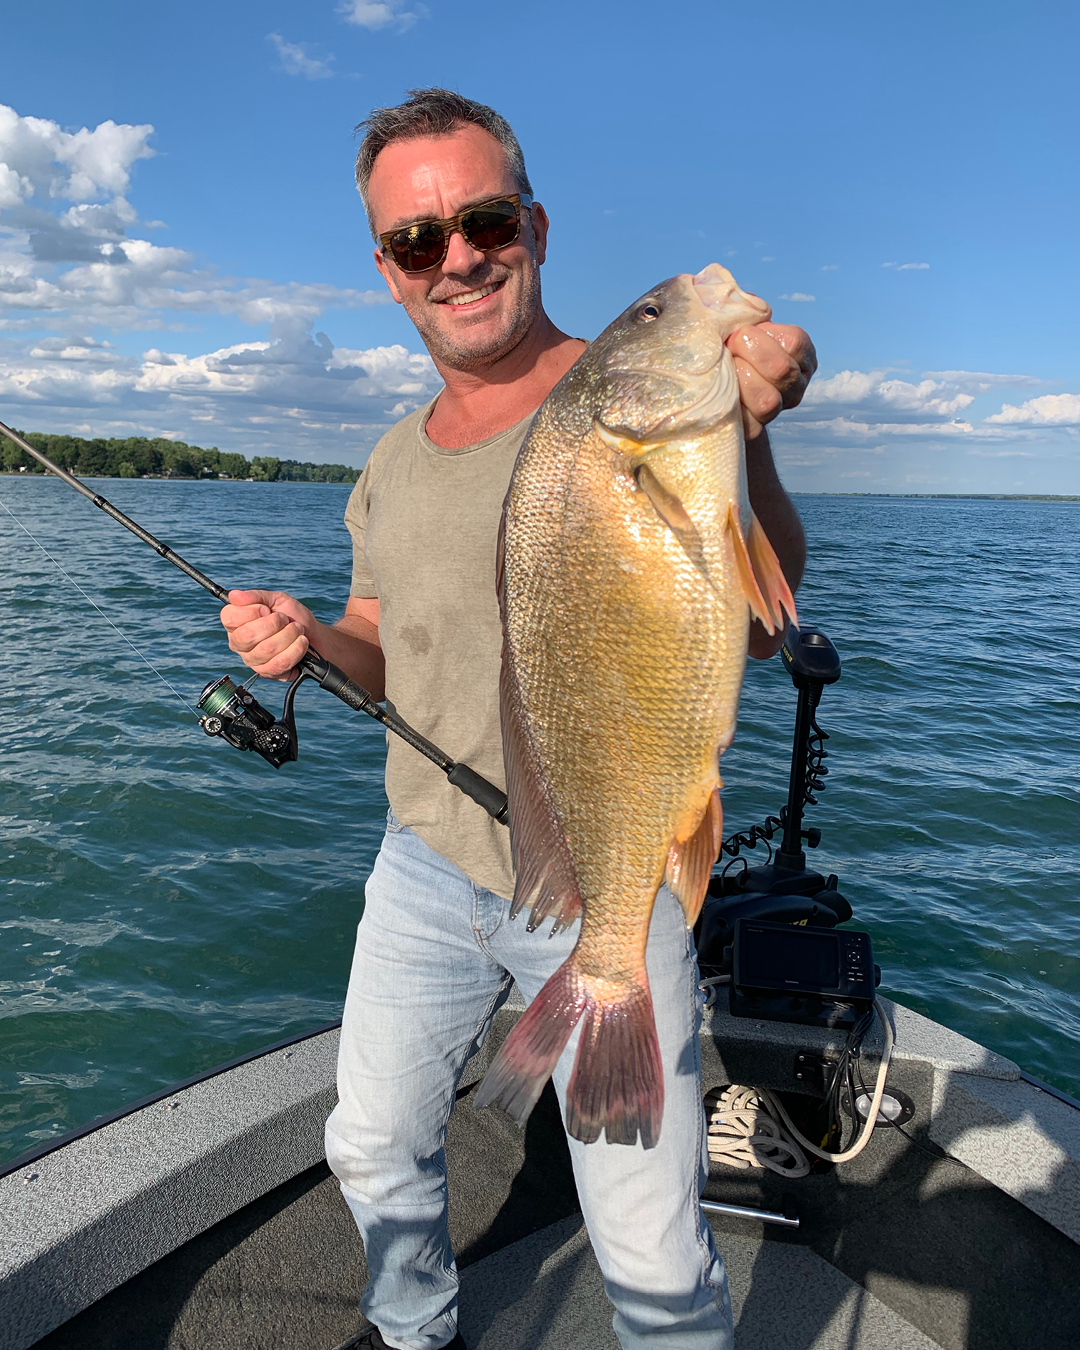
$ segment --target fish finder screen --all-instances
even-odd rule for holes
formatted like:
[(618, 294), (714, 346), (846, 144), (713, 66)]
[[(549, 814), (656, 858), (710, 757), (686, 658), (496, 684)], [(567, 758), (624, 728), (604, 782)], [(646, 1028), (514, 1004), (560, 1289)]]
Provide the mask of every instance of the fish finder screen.
[(826, 989), (839, 988), (839, 945), (834, 935), (817, 934), (797, 929), (787, 933), (772, 930), (755, 932), (753, 942), (743, 942), (740, 958), (740, 978), (747, 984), (767, 987), (794, 981)]

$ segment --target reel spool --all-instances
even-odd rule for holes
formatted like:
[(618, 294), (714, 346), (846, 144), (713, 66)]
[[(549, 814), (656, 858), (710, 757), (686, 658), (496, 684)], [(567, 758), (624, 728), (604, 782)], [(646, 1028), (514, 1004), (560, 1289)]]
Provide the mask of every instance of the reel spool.
[(282, 718), (278, 719), (258, 702), (245, 686), (239, 686), (227, 675), (206, 685), (196, 705), (203, 714), (199, 719), (199, 724), (207, 735), (221, 738), (238, 749), (255, 751), (276, 768), (298, 759), (298, 746), (292, 702), (300, 680), (291, 685), (286, 695)]

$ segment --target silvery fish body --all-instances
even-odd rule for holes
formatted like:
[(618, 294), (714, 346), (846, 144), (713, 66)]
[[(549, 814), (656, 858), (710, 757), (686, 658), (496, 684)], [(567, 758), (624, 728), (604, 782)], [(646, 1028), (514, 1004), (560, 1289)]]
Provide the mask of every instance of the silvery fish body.
[(721, 840), (718, 760), (734, 733), (752, 611), (774, 632), (796, 610), (774, 554), (749, 508), (737, 374), (724, 340), (739, 326), (768, 319), (768, 306), (739, 290), (728, 272), (714, 263), (697, 276), (678, 275), (645, 294), (602, 333), (546, 399), (519, 454), (505, 504), (498, 582), (503, 623), (502, 720), (516, 882), (513, 910), (530, 909), (532, 927), (549, 917), (563, 927), (582, 917), (575, 952), (543, 988), (500, 1051), (481, 1090), (481, 1104), (498, 1099), (519, 1121), (527, 1116), (578, 1020), (585, 1018), (567, 1100), (567, 1129), (579, 1140), (656, 1144), (663, 1112), (663, 1079), (645, 963), (650, 916), (665, 876), (694, 923)]

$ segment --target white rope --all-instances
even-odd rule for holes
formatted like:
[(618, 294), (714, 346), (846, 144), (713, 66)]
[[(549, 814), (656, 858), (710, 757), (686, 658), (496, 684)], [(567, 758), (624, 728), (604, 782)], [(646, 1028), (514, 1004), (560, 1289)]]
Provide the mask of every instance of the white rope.
[(785, 1130), (766, 1093), (758, 1089), (737, 1085), (729, 1085), (711, 1092), (705, 1099), (708, 1124), (708, 1153), (711, 1161), (743, 1169), (755, 1168), (768, 1169), (786, 1177), (799, 1178), (809, 1174), (810, 1163), (799, 1145)]

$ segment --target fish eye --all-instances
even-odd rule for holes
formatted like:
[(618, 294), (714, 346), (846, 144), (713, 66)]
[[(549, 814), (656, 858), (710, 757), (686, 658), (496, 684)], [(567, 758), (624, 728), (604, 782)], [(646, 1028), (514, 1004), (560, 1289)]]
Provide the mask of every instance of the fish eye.
[(641, 306), (635, 313), (635, 319), (640, 322), (651, 322), (660, 316), (662, 310), (656, 304), (648, 303)]

